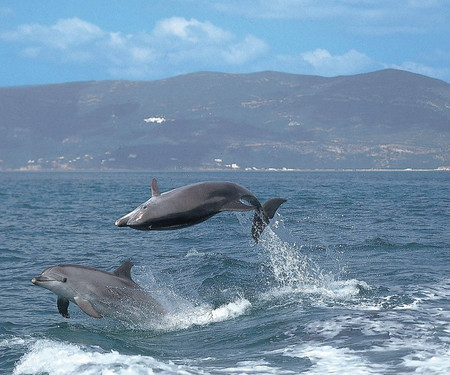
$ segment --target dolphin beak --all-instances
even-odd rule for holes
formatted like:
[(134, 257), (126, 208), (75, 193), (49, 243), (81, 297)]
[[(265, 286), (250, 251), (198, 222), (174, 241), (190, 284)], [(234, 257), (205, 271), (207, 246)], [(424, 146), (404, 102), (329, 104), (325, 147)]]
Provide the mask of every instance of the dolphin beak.
[(141, 219), (145, 213), (141, 210), (135, 210), (130, 213), (117, 220), (116, 219), (115, 225), (119, 227), (132, 227), (139, 226), (141, 223)]
[(129, 217), (128, 216), (128, 215), (125, 216), (115, 221), (115, 225), (119, 227), (126, 227), (128, 222)]
[(34, 285), (38, 285), (43, 282), (49, 281), (53, 280), (49, 278), (41, 275), (41, 276), (36, 277), (31, 280), (31, 281)]

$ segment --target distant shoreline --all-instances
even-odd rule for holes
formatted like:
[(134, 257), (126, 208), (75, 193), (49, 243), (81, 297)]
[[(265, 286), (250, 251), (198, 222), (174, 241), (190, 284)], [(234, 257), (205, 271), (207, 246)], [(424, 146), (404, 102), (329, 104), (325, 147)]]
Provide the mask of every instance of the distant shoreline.
[(337, 169), (327, 168), (320, 168), (312, 169), (304, 168), (300, 169), (292, 168), (262, 168), (252, 169), (248, 168), (244, 169), (202, 169), (204, 168), (190, 169), (163, 170), (129, 169), (28, 169), (24, 168), (12, 169), (0, 169), (0, 173), (6, 173), (10, 172), (15, 173), (82, 173), (150, 173), (148, 172), (157, 173), (223, 173), (227, 172), (240, 173), (280, 172), (336, 172), (446, 172), (450, 171), (450, 167), (439, 167), (434, 169), (424, 168), (391, 168), (341, 168)]

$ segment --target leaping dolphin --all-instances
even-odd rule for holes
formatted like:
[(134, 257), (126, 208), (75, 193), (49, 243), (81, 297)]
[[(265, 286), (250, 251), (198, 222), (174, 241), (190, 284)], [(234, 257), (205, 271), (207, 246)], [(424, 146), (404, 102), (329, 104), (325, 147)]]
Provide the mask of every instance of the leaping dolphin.
[(129, 227), (140, 230), (169, 230), (182, 228), (198, 224), (223, 211), (245, 211), (256, 210), (252, 227), (252, 237), (257, 243), (260, 235), (281, 204), (287, 201), (282, 198), (274, 198), (269, 200), (262, 205), (250, 191), (240, 185), (230, 182), (202, 182), (181, 187), (162, 193), (160, 191), (156, 179), (153, 179), (151, 185), (151, 198), (126, 215), (115, 221), (115, 225), (119, 227)]
[(161, 305), (142, 288), (131, 279), (131, 270), (133, 263), (125, 262), (112, 273), (93, 268), (79, 265), (59, 265), (46, 268), (39, 276), (32, 279), (32, 283), (50, 290), (58, 296), (57, 303), (58, 310), (63, 317), (69, 318), (68, 308), (70, 300), (78, 305), (82, 311), (94, 318), (101, 318), (105, 316), (131, 321), (148, 317), (149, 313), (159, 316), (166, 312)]

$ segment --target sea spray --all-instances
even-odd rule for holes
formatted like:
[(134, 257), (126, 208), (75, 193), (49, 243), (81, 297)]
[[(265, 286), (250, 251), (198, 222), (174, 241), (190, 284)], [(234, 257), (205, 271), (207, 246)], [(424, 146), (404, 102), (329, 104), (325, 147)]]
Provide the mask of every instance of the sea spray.
[(192, 307), (183, 311), (180, 311), (168, 314), (162, 321), (158, 329), (162, 331), (175, 331), (187, 329), (193, 326), (207, 326), (207, 325), (233, 319), (245, 314), (252, 306), (250, 302), (244, 298), (239, 298), (214, 309), (210, 304), (203, 304), (199, 306)]
[[(261, 237), (259, 245), (262, 249), (268, 265), (272, 272), (274, 281), (270, 290), (261, 295), (262, 300), (288, 295), (299, 295), (303, 298), (307, 297), (316, 305), (341, 303), (345, 304), (361, 294), (359, 293), (372, 289), (367, 283), (353, 279), (349, 280), (339, 280), (339, 276), (342, 265), (338, 264), (336, 273), (327, 270), (309, 256), (301, 252), (306, 248), (282, 239), (286, 237), (292, 240), (292, 236), (284, 226), (282, 220), (276, 220), (273, 224), (267, 227)], [(329, 257), (330, 251), (325, 254)]]
[[(239, 295), (232, 299), (217, 306), (199, 300), (195, 297), (183, 295), (172, 286), (165, 285), (154, 276), (150, 268), (146, 266), (140, 266), (135, 268), (138, 274), (137, 278), (144, 289), (148, 291), (166, 309), (166, 314), (156, 319), (150, 314), (141, 314), (142, 319), (130, 322), (124, 319), (120, 319), (123, 325), (130, 329), (159, 332), (168, 332), (188, 329), (193, 326), (203, 326), (236, 318), (247, 313), (252, 306), (250, 301)], [(189, 252), (187, 257), (203, 256), (194, 250)]]
[[(278, 286), (282, 287), (287, 286), (298, 286), (301, 284), (315, 285), (322, 284), (326, 278), (325, 273), (319, 265), (313, 260), (301, 252), (302, 248), (295, 243), (292, 234), (285, 227), (281, 216), (278, 212), (275, 219), (266, 228), (261, 235), (257, 248), (263, 250), (261, 255), (266, 258), (262, 262), (267, 263), (273, 274), (274, 279)], [(244, 213), (235, 213), (243, 229), (247, 228), (250, 222), (249, 216)]]
[(324, 272), (316, 262), (301, 253), (301, 248), (294, 244), (284, 241), (269, 227), (266, 230), (261, 239), (261, 246), (264, 250), (267, 256), (276, 282), (281, 286), (297, 286), (300, 284), (307, 284), (312, 285), (323, 284), (324, 278)]

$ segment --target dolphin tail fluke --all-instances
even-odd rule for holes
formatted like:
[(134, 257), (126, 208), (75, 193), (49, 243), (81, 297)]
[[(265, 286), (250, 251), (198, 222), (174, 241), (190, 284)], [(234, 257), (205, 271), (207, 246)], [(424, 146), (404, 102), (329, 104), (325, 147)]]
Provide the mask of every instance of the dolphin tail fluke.
[(269, 219), (272, 219), (280, 205), (286, 202), (288, 200), (281, 198), (272, 198), (263, 204), (264, 213), (265, 212)]
[(286, 199), (280, 198), (274, 198), (267, 201), (261, 206), (256, 210), (254, 217), (252, 228), (252, 236), (256, 243), (257, 243), (261, 234), (265, 228), (269, 224), (269, 220), (273, 218), (276, 212), (280, 205), (287, 201)]

